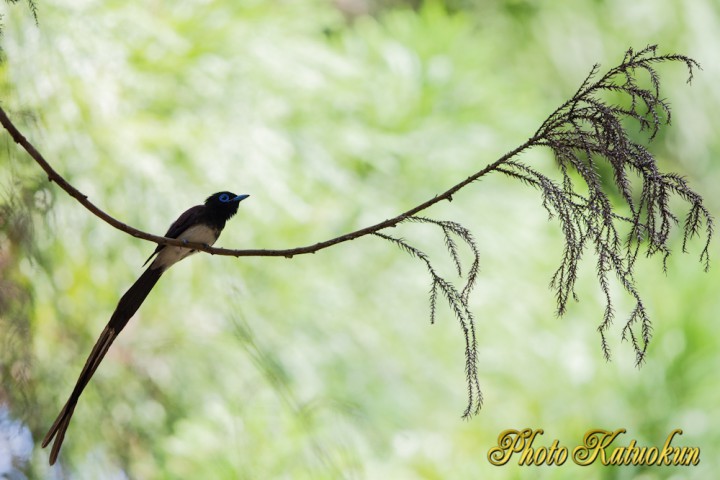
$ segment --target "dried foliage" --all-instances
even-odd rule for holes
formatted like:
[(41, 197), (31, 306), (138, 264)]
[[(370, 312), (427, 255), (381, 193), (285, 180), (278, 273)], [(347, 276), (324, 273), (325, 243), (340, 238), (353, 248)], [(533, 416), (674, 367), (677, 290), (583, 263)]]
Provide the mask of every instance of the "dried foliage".
[[(558, 316), (565, 314), (569, 298), (577, 299), (575, 291), (579, 262), (588, 248), (592, 248), (596, 258), (596, 275), (605, 299), (605, 309), (598, 328), (603, 354), (609, 361), (611, 352), (605, 336), (615, 316), (610, 286), (612, 273), (623, 288), (634, 300), (635, 304), (622, 330), (622, 339), (631, 341), (638, 366), (644, 361), (653, 327), (635, 282), (634, 266), (642, 244), (646, 245), (647, 257), (661, 253), (664, 268), (671, 252), (669, 243), (672, 226), (680, 222), (670, 208), (670, 199), (674, 194), (690, 205), (683, 224), (683, 252), (691, 238), (704, 235), (705, 241), (699, 259), (709, 269), (709, 245), (713, 230), (712, 217), (699, 196), (680, 175), (661, 171), (655, 158), (645, 147), (631, 140), (623, 122), (634, 120), (651, 141), (662, 126), (671, 122), (670, 106), (660, 95), (660, 79), (655, 68), (658, 63), (681, 62), (687, 67), (690, 81), (698, 64), (690, 58), (680, 55), (658, 55), (654, 45), (639, 51), (628, 50), (621, 63), (596, 80), (599, 66), (595, 66), (575, 94), (548, 117), (528, 142), (475, 175), (473, 180), (491, 171), (497, 171), (538, 189), (541, 193), (543, 206), (551, 218), (558, 218), (564, 237), (564, 247), (560, 265), (552, 277), (550, 286), (555, 292)], [(460, 275), (462, 271), (453, 234), (469, 245), (475, 256), (462, 291), (457, 290), (448, 280), (441, 277), (426, 255), (406, 240), (376, 233), (425, 263), (431, 277), (430, 316), (434, 322), (438, 290), (459, 320), (465, 338), (468, 403), (465, 418), (480, 409), (482, 398), (477, 377), (475, 328), (467, 297), (476, 282), (479, 263), (479, 254), (470, 232), (459, 223), (409, 216), (406, 220), (435, 224), (443, 230), (446, 247)], [(549, 147), (554, 153), (562, 180), (556, 181), (532, 167), (513, 158), (520, 152), (535, 146)], [(613, 184), (623, 202), (623, 207), (614, 206), (611, 197), (615, 193), (603, 184), (599, 171), (601, 162), (609, 164), (613, 173)], [(608, 94), (623, 97), (626, 103), (613, 105), (600, 97)], [(649, 78), (649, 87), (641, 86), (638, 74), (644, 72)], [(640, 188), (634, 186), (633, 177), (639, 178)], [(624, 225), (628, 233), (621, 233)]]
[(437, 226), (443, 231), (445, 243), (453, 261), (458, 275), (462, 277), (462, 266), (454, 236), (463, 241), (471, 249), (473, 256), (473, 260), (467, 274), (465, 284), (462, 290), (458, 290), (452, 283), (439, 274), (426, 253), (408, 243), (405, 239), (393, 237), (379, 232), (373, 234), (394, 243), (406, 252), (424, 263), (431, 277), (430, 300), (430, 311), (431, 323), (435, 322), (438, 293), (445, 299), (459, 322), (465, 338), (465, 371), (467, 380), (468, 398), (468, 404), (463, 416), (467, 417), (477, 412), (482, 404), (482, 395), (477, 374), (477, 347), (474, 318), (469, 306), (469, 295), (476, 284), (480, 261), (478, 248), (470, 231), (459, 223), (416, 216), (409, 216), (405, 221), (425, 223)]

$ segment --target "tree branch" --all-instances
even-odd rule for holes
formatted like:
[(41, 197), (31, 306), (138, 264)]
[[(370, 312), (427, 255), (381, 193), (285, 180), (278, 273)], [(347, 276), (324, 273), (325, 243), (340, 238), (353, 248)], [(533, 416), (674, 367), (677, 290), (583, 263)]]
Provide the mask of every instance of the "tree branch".
[(537, 144), (540, 137), (534, 136), (518, 147), (442, 193), (394, 217), (334, 238), (307, 246), (285, 249), (233, 249), (210, 247), (203, 244), (154, 235), (128, 225), (118, 220), (99, 208), (55, 170), (51, 166), (42, 155), (13, 124), (3, 109), (0, 106), (0, 122), (10, 134), (14, 141), (24, 149), (48, 175), (48, 180), (55, 183), (94, 215), (115, 228), (132, 236), (159, 244), (185, 247), (215, 255), (239, 257), (255, 256), (268, 257), (282, 257), (291, 258), (298, 255), (315, 253), (323, 249), (381, 231), (387, 228), (393, 227), (420, 212), (443, 200), (451, 201), (454, 194), (464, 187), (491, 172), (521, 152)]

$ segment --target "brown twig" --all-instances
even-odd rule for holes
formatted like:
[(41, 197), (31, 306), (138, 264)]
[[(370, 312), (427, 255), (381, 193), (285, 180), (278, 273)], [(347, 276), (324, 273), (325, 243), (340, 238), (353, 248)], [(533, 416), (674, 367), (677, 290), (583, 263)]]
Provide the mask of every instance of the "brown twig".
[(518, 147), (444, 192), (394, 217), (375, 224), (331, 239), (306, 246), (287, 249), (231, 249), (211, 247), (202, 244), (154, 235), (135, 228), (116, 219), (98, 207), (88, 199), (88, 196), (82, 193), (55, 171), (40, 153), (13, 124), (3, 109), (0, 106), (0, 123), (10, 134), (14, 141), (22, 147), (40, 166), (46, 172), (49, 181), (54, 182), (93, 214), (105, 222), (119, 230), (135, 237), (163, 245), (181, 246), (215, 255), (240, 257), (255, 256), (292, 258), (297, 255), (315, 253), (320, 250), (386, 229), (397, 225), (412, 216), (443, 200), (451, 201), (454, 194), (464, 187), (496, 169), (516, 155), (536, 144), (540, 137), (534, 136)]

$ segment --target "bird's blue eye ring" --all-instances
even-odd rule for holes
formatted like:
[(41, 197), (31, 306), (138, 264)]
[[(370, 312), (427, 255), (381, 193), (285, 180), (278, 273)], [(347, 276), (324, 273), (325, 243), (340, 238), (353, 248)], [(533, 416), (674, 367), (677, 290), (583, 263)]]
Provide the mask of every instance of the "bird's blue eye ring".
[(224, 193), (220, 195), (219, 200), (221, 202), (226, 203), (230, 201), (230, 197), (228, 194)]

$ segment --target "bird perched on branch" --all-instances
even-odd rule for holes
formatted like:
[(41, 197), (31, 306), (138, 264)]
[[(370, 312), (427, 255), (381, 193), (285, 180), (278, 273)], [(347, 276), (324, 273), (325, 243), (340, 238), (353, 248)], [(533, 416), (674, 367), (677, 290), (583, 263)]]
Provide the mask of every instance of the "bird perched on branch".
[[(98, 339), (87, 360), (68, 400), (42, 442), (43, 449), (55, 439), (49, 459), (51, 465), (55, 463), (76, 405), (82, 392), (115, 339), (138, 309), (161, 276), (168, 268), (197, 251), (189, 248), (159, 244), (144, 264), (155, 258), (147, 269), (121, 298), (107, 325)], [(202, 243), (209, 246), (214, 244), (225, 226), (227, 220), (236, 214), (240, 202), (250, 195), (238, 195), (228, 192), (219, 192), (207, 198), (203, 205), (194, 206), (183, 213), (169, 228), (164, 237), (180, 239), (184, 242)]]

